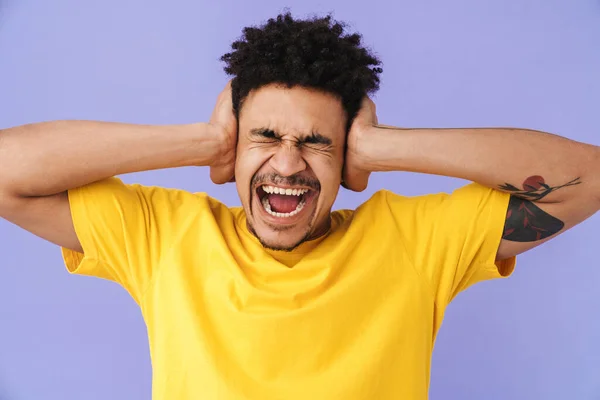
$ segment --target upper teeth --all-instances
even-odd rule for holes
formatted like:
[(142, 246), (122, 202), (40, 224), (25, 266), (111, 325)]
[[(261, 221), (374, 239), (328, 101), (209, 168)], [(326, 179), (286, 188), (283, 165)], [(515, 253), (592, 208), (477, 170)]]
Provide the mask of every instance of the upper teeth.
[(308, 189), (301, 189), (281, 188), (273, 186), (269, 186), (265, 185), (266, 186), (262, 186), (263, 190), (267, 193), (272, 194), (276, 194), (291, 195), (300, 196), (308, 192)]

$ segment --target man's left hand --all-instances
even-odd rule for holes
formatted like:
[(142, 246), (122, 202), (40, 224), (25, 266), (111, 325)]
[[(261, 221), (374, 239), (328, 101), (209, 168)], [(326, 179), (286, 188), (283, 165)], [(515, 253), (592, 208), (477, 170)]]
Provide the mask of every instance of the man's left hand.
[(368, 152), (369, 144), (369, 140), (372, 140), (374, 129), (378, 122), (376, 112), (376, 107), (373, 101), (369, 98), (365, 97), (362, 102), (361, 107), (352, 124), (347, 139), (347, 146), (344, 165), (342, 186), (350, 190), (359, 192), (366, 189), (371, 171), (368, 166), (369, 160)]

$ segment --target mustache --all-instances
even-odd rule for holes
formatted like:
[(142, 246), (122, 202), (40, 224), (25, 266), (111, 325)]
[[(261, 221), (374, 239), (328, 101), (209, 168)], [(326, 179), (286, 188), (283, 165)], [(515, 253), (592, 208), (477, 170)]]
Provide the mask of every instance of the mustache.
[(253, 187), (260, 183), (271, 183), (275, 185), (290, 186), (305, 186), (318, 191), (321, 189), (320, 182), (316, 179), (304, 176), (298, 175), (287, 176), (282, 176), (275, 173), (270, 173), (268, 174), (256, 174), (253, 178), (251, 183)]

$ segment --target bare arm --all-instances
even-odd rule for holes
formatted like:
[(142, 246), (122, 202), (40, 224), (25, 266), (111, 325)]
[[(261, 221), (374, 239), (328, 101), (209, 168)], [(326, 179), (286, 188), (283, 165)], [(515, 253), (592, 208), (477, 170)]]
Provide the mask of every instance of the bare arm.
[(117, 175), (147, 170), (185, 166), (206, 166), (211, 164), (222, 150), (218, 138), (208, 124), (153, 126), (84, 121), (58, 121), (26, 125), (0, 131), (0, 217), (58, 245), (82, 252), (81, 246), (75, 234), (69, 208), (67, 190)]
[(365, 168), (369, 171), (384, 171), (397, 170), (421, 172), (467, 179), (511, 194), (504, 234), (497, 258), (502, 259), (521, 253), (538, 245), (586, 219), (600, 209), (600, 147), (577, 142), (559, 136), (532, 130), (504, 128), (464, 129), (404, 129), (377, 125), (360, 140)]

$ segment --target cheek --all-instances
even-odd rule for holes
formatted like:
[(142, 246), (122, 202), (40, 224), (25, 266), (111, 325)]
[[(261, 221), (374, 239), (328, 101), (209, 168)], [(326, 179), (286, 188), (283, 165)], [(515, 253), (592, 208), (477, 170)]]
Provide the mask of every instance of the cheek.
[(263, 166), (268, 161), (270, 154), (266, 149), (246, 148), (242, 149), (238, 148), (236, 155), (235, 170), (235, 177), (240, 195), (248, 190), (251, 181), (254, 176)]
[(341, 182), (343, 165), (343, 159), (341, 156), (333, 157), (326, 157), (321, 156), (315, 157), (307, 161), (315, 174), (321, 185), (322, 194), (338, 193), (337, 191)]

